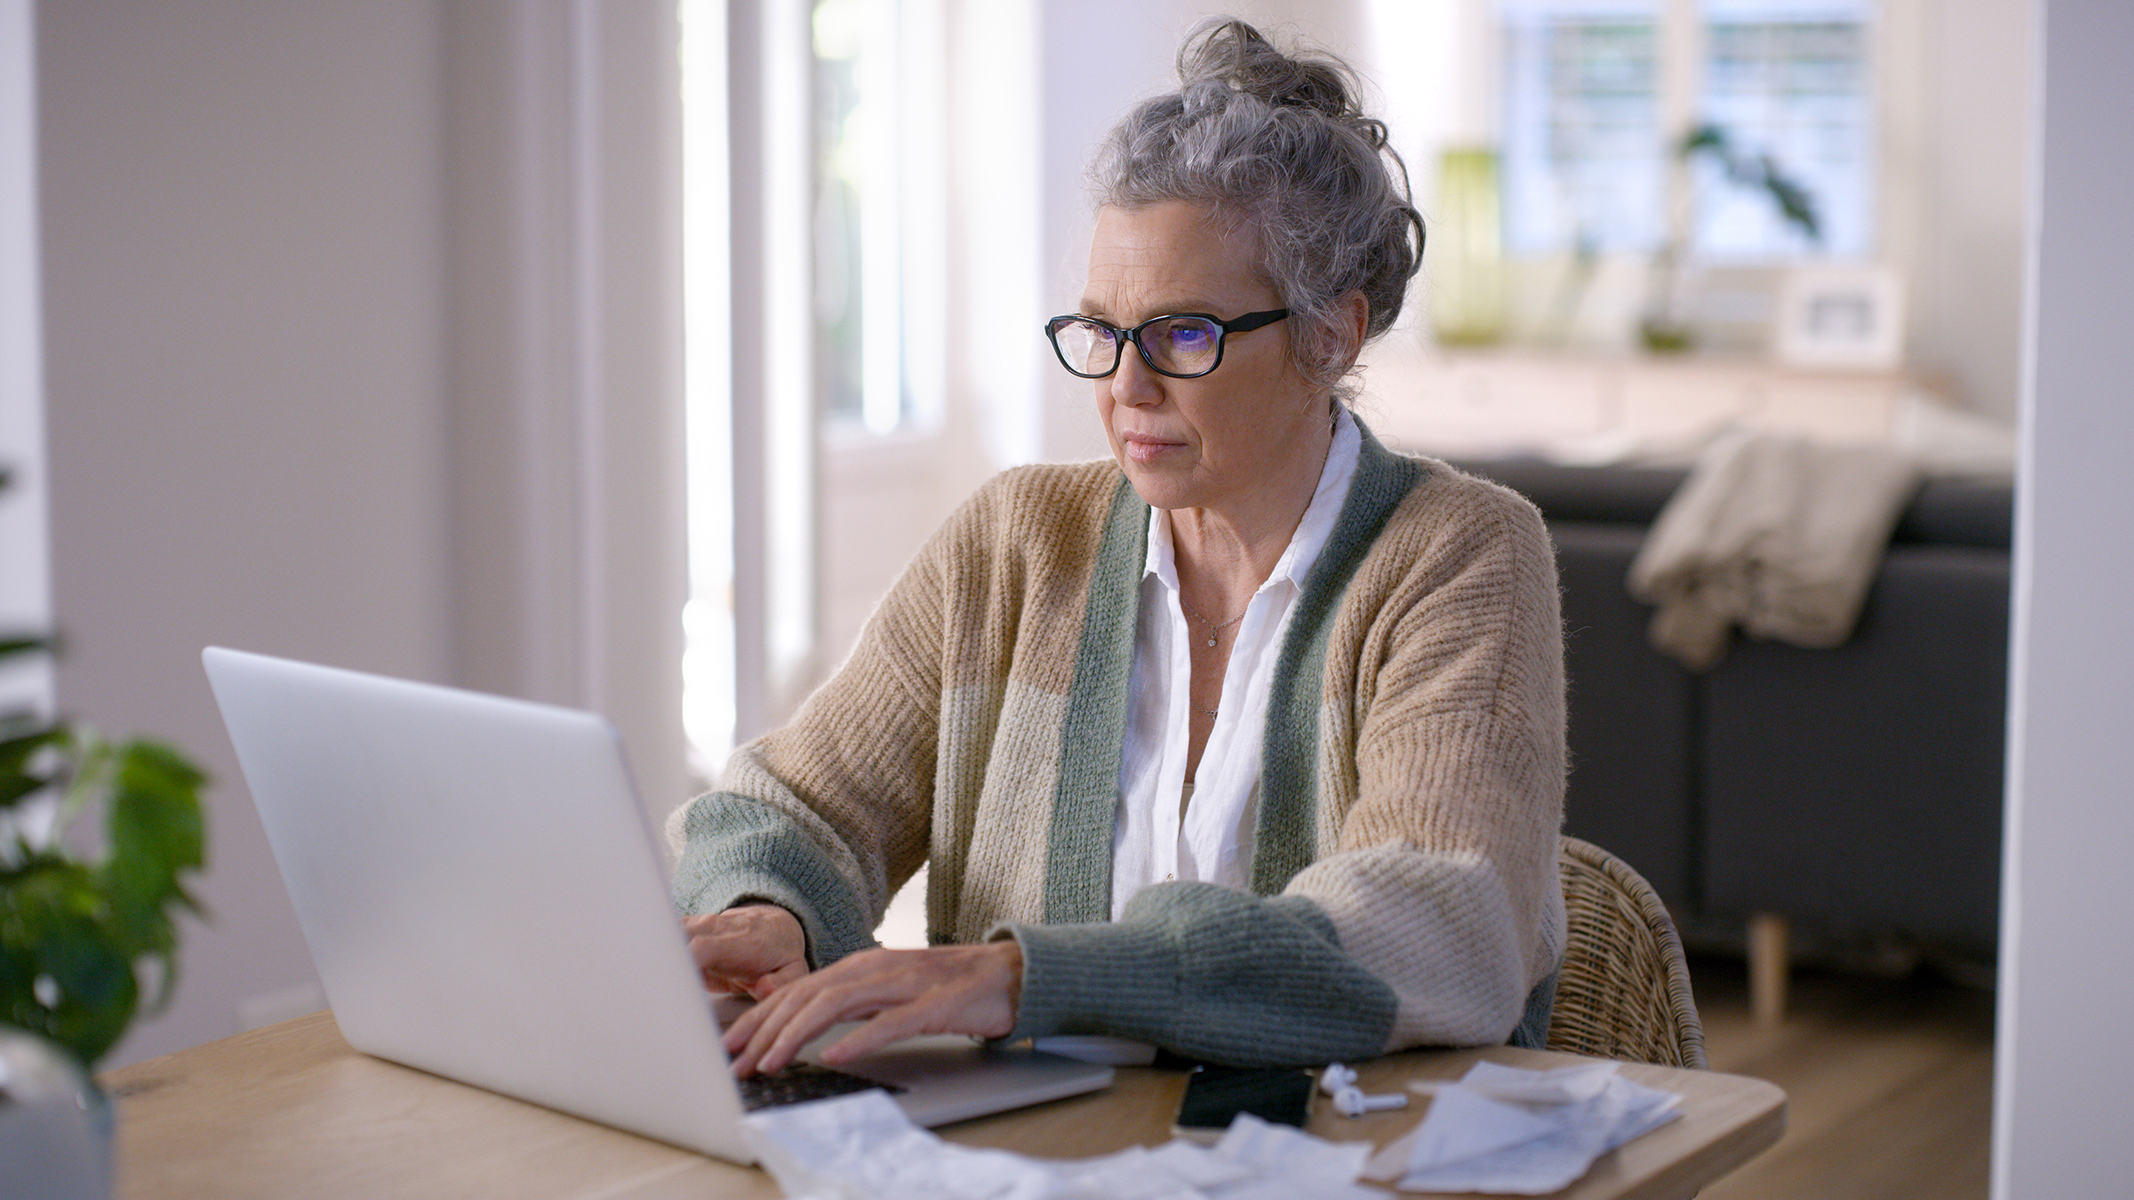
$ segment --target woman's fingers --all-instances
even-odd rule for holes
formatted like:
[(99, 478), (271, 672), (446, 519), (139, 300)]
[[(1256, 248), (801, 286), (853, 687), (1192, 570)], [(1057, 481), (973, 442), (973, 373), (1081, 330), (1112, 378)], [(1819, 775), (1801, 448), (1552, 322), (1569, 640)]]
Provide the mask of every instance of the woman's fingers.
[(833, 1065), (852, 1061), (903, 1038), (936, 1033), (962, 1033), (983, 1036), (1003, 1036), (1014, 1028), (1020, 989), (1021, 959), (1019, 946), (1010, 940), (980, 946), (945, 948), (955, 952), (955, 958), (935, 962), (935, 968), (954, 967), (913, 1000), (880, 1009), (871, 1019), (821, 1051), (822, 1060)]
[(810, 1042), (838, 1023), (864, 1019), (866, 1023), (823, 1050), (822, 1059), (832, 1063), (846, 1062), (903, 1038), (928, 1033), (957, 1033), (1000, 1037), (1013, 1029), (1021, 982), (1021, 950), (1012, 940), (973, 946), (956, 946), (907, 951), (872, 951), (855, 955), (780, 988), (727, 1029), (726, 1045), (737, 1075), (782, 1070)]
[(760, 976), (753, 983), (744, 984), (740, 990), (746, 991), (751, 997), (759, 1001), (766, 999), (782, 986), (807, 974), (809, 968), (804, 960), (789, 961), (785, 966)]
[(869, 1016), (896, 997), (896, 975), (882, 971), (874, 960), (886, 952), (870, 952), (850, 957), (791, 986), (777, 990), (728, 1029), (727, 1046), (737, 1075), (774, 1072), (787, 1066), (808, 1043), (839, 1022)]
[(774, 1072), (788, 1066), (810, 1042), (841, 1021), (871, 1015), (885, 1001), (869, 993), (879, 992), (879, 980), (870, 979), (860, 983), (807, 989), (804, 993), (780, 994), (786, 1001), (759, 1026), (742, 1058), (735, 1061), (736, 1070)]
[(755, 904), (683, 919), (691, 953), (709, 991), (747, 992), (759, 999), (807, 972), (805, 935), (793, 914), (775, 905)]
[(777, 970), (764, 974), (739, 976), (704, 973), (704, 984), (707, 992), (735, 995), (745, 994), (759, 1001), (768, 997), (780, 987), (806, 974), (807, 970), (805, 963), (792, 963)]

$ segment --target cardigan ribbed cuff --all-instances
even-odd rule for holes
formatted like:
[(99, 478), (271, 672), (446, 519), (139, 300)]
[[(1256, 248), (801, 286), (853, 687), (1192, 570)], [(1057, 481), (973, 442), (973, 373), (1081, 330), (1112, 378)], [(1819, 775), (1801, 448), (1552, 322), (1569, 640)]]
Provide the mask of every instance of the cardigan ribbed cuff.
[(1175, 955), (1153, 929), (1116, 925), (1039, 925), (1009, 924), (995, 928), (989, 940), (1012, 935), (1021, 947), (1023, 968), (1017, 1024), (1010, 1039), (1068, 1034), (1103, 1034), (1161, 1043), (1177, 1008)]
[(847, 955), (875, 945), (858, 900), (822, 849), (783, 813), (761, 801), (731, 793), (713, 793), (697, 798), (684, 816), (689, 839), (672, 881), (673, 900), (684, 915), (718, 912), (746, 900), (763, 900), (787, 909), (800, 921), (806, 936), (809, 967), (816, 970)]
[(1116, 922), (1067, 925), (1002, 924), (988, 937), (1015, 936), (1025, 962), (1014, 1038), (1072, 1034), (1100, 1034), (1149, 1042), (1185, 1056), (1237, 1066), (1307, 1065), (1383, 1054), (1399, 1004), (1391, 989), (1342, 952), (1324, 913), (1303, 897), (1262, 898), (1208, 883), (1178, 882), (1143, 889)]

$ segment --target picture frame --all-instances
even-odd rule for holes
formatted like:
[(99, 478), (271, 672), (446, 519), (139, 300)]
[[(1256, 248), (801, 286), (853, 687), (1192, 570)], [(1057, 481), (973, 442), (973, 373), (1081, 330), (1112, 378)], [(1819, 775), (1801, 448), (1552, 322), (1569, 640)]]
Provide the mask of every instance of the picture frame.
[(1789, 269), (1781, 285), (1773, 339), (1774, 356), (1783, 365), (1828, 369), (1891, 370), (1903, 365), (1905, 335), (1905, 298), (1903, 281), (1893, 267), (1880, 264), (1819, 264)]

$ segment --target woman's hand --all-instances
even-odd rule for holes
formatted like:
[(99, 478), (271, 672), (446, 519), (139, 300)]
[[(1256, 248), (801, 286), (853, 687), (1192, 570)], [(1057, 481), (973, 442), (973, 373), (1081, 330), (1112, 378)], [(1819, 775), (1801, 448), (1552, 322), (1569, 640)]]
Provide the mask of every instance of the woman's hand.
[(683, 927), (689, 938), (689, 948), (709, 991), (747, 994), (760, 1001), (808, 972), (805, 932), (790, 911), (772, 904), (749, 904), (713, 914), (684, 918)]
[(1019, 945), (1011, 939), (986, 943), (910, 950), (872, 950), (858, 953), (780, 988), (736, 1020), (726, 1031), (725, 1045), (737, 1077), (786, 1067), (806, 1044), (839, 1022), (872, 1018), (820, 1052), (821, 1061), (832, 1066), (850, 1061), (903, 1038), (925, 1034), (949, 1033), (996, 1037), (1009, 1033), (1016, 1023), (1023, 963)]

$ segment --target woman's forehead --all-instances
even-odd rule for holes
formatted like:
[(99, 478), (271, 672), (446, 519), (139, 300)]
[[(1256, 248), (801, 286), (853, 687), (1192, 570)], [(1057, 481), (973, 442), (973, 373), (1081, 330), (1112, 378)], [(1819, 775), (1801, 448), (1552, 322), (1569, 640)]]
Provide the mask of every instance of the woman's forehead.
[(1200, 204), (1173, 201), (1131, 208), (1105, 206), (1099, 210), (1091, 247), (1084, 311), (1117, 319), (1169, 311), (1225, 309), (1244, 303), (1264, 304), (1275, 296), (1259, 271), (1257, 234), (1251, 227)]

